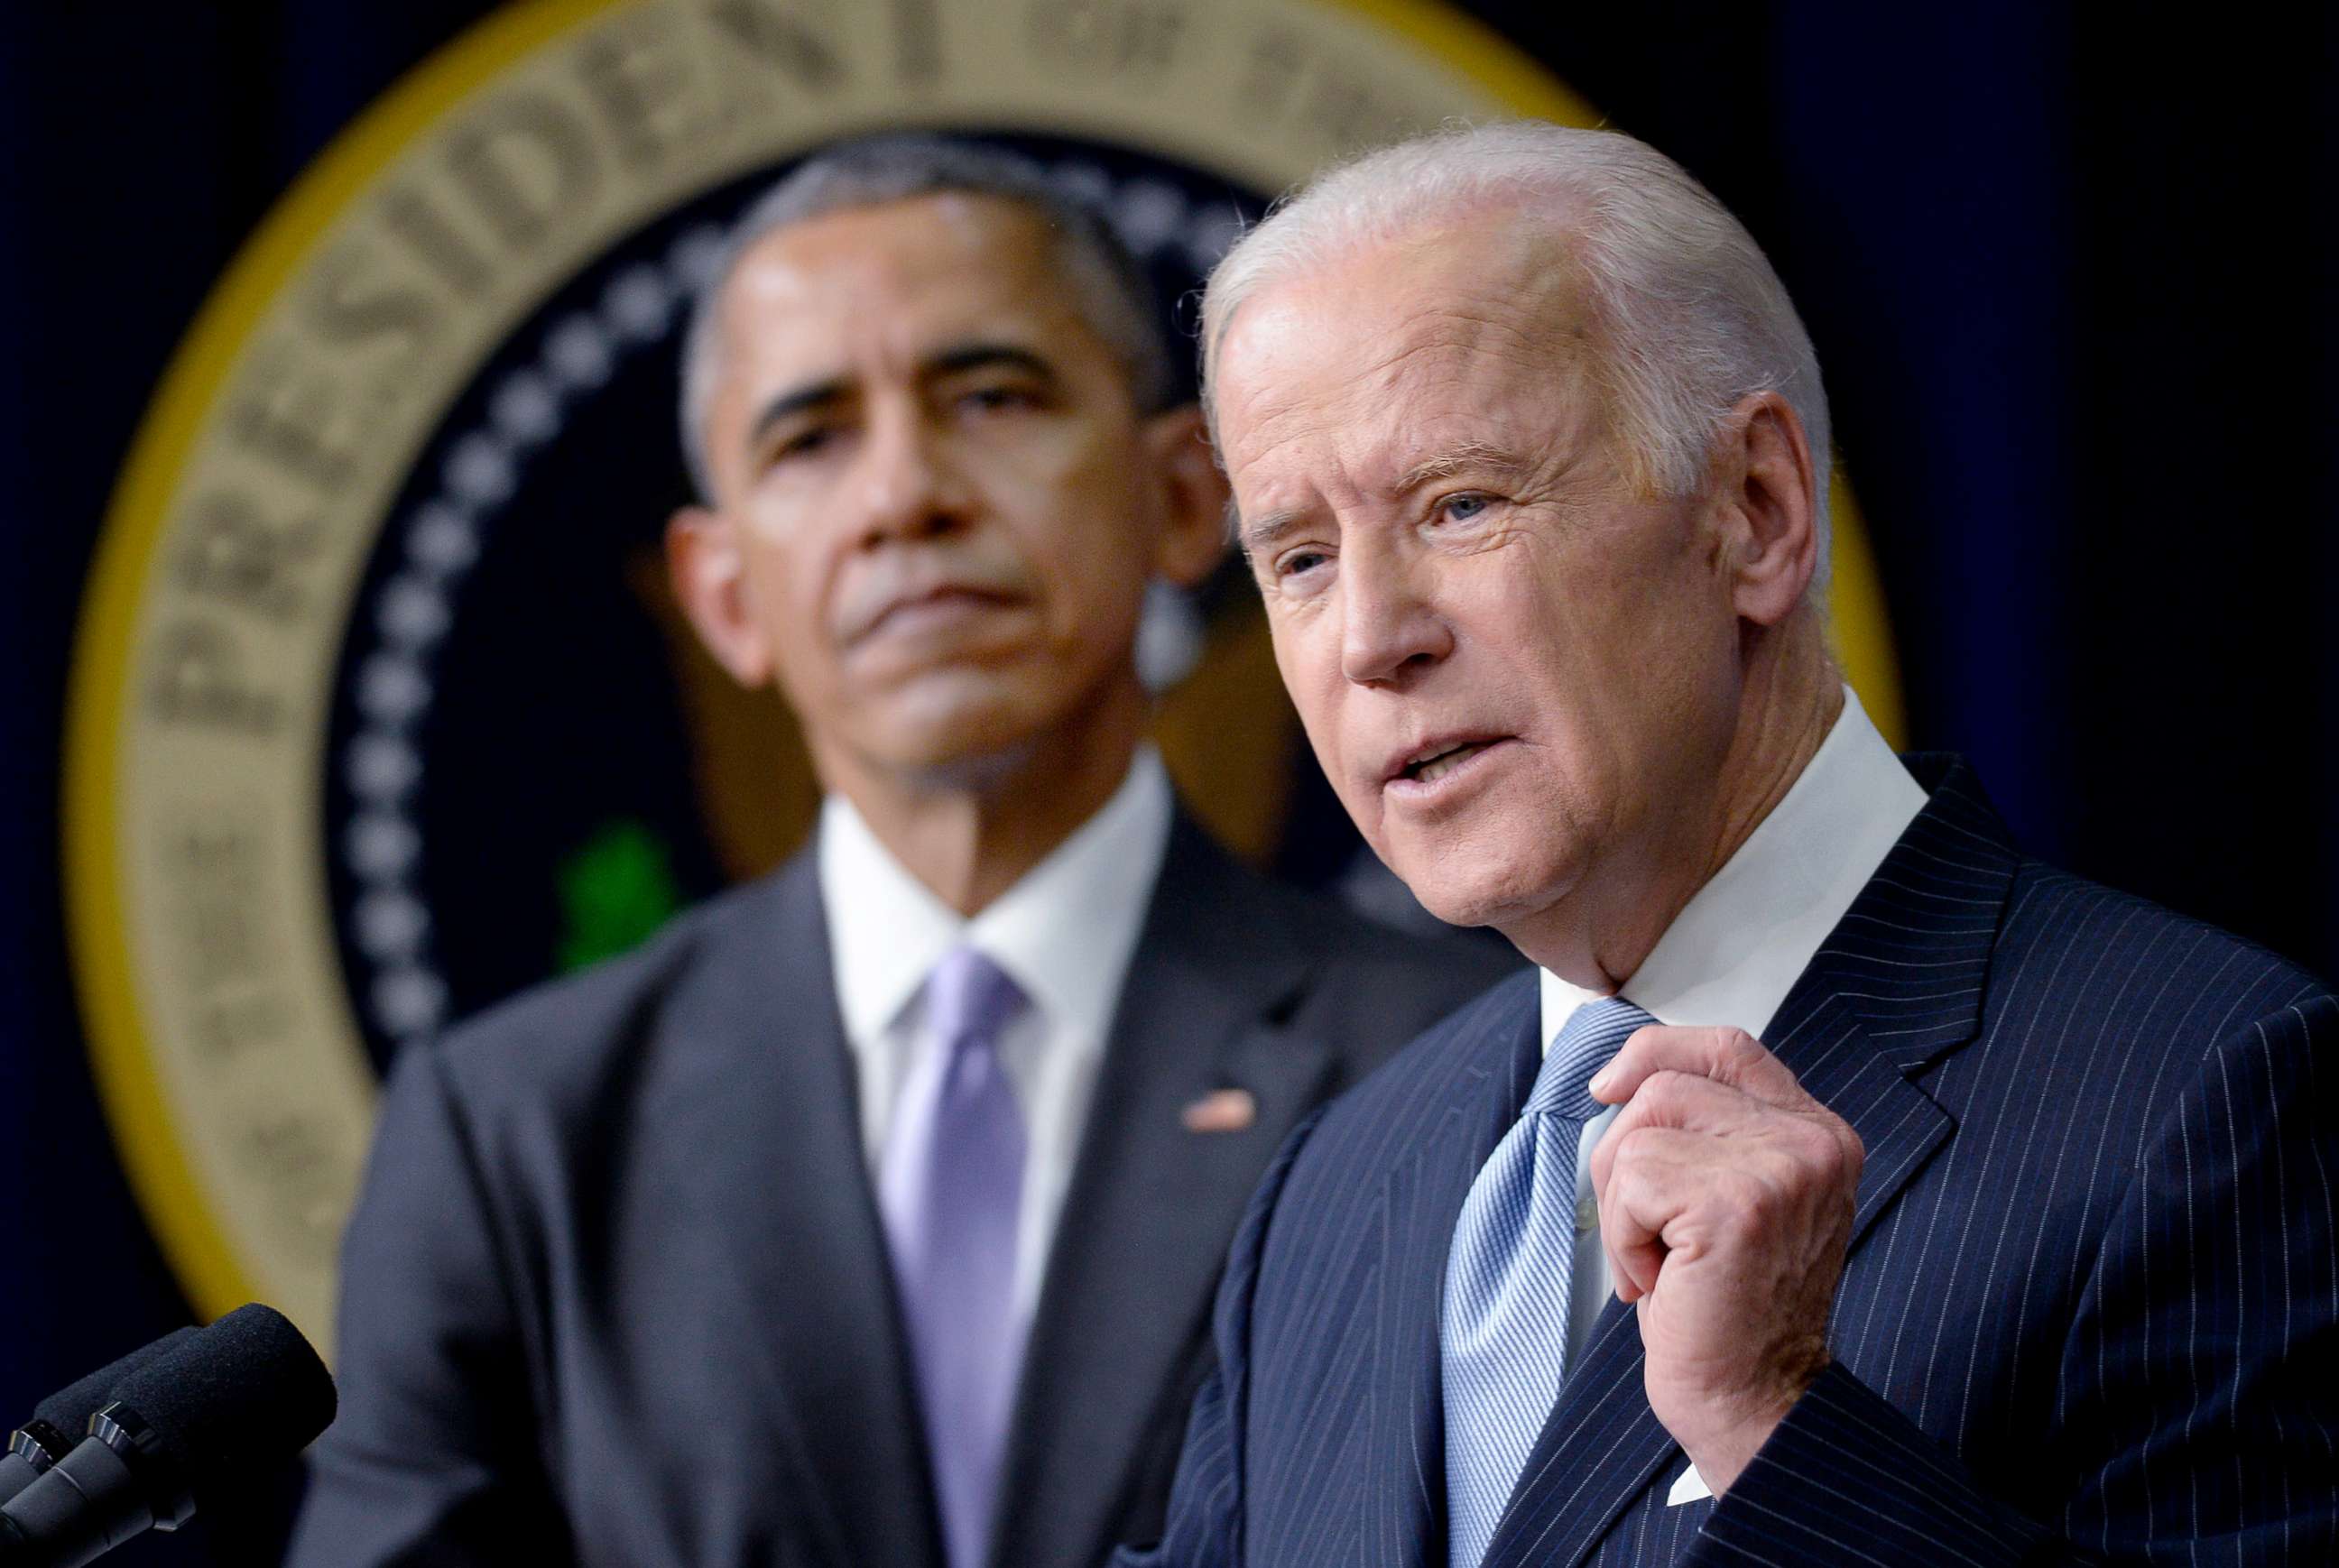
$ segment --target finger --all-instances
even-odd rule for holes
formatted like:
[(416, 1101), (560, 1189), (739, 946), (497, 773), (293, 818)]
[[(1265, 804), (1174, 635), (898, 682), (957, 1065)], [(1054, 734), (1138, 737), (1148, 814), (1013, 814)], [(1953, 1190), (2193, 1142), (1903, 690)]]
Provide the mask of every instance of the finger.
[(1669, 1070), (1711, 1079), (1782, 1108), (1803, 1109), (1813, 1103), (1788, 1068), (1748, 1032), (1732, 1027), (1651, 1025), (1635, 1031), (1588, 1087), (1594, 1099), (1606, 1103), (1624, 1103), (1652, 1073)]
[(1665, 1253), (1661, 1240), (1662, 1224), (1643, 1224), (1619, 1199), (1614, 1206), (1604, 1196), (1601, 1201), (1600, 1243), (1608, 1259), (1614, 1293), (1618, 1299), (1630, 1305), (1653, 1289)]
[(1724, 1136), (1756, 1130), (1763, 1119), (1781, 1115), (1778, 1108), (1714, 1079), (1663, 1069), (1645, 1078), (1594, 1146), (1589, 1170), (1596, 1192), (1604, 1184), (1623, 1137), (1641, 1127), (1663, 1127)]
[(1693, 1253), (1708, 1252), (1734, 1234), (1742, 1241), (1764, 1232), (1749, 1224), (1770, 1198), (1791, 1185), (1791, 1166), (1774, 1151), (1758, 1162), (1736, 1163), (1716, 1159), (1717, 1140), (1707, 1135), (1664, 1128), (1643, 1128), (1620, 1142), (1609, 1181), (1598, 1195), (1602, 1244), (1608, 1256), (1620, 1299), (1630, 1303), (1655, 1289), (1662, 1269), (1686, 1247)]
[(1647, 1078), (1593, 1145), (1587, 1170), (1595, 1193), (1604, 1188), (1622, 1149), (1636, 1133), (1679, 1132), (1691, 1140), (1678, 1145), (1683, 1158), (1714, 1168), (1771, 1172), (1781, 1180), (1799, 1187), (1808, 1181), (1857, 1187), (1864, 1162), (1865, 1149), (1855, 1129), (1820, 1102), (1807, 1099), (1801, 1108), (1781, 1109), (1716, 1081), (1667, 1070)]
[(1596, 1190), (1604, 1246), (1613, 1242), (1612, 1266), (1643, 1290), (1654, 1288), (1658, 1267), (1677, 1259), (1685, 1247), (1694, 1253), (1719, 1251), (1769, 1257), (1801, 1255), (1809, 1238), (1834, 1233), (1840, 1248), (1855, 1213), (1861, 1160), (1858, 1138), (1845, 1127), (1841, 1141), (1821, 1120), (1772, 1113), (1764, 1118), (1766, 1137), (1734, 1140), (1706, 1133), (1649, 1125), (1629, 1130), (1613, 1148), (1607, 1181)]
[(1653, 1289), (1669, 1249), (1663, 1240), (1664, 1230), (1696, 1201), (1705, 1188), (1698, 1169), (1700, 1135), (1651, 1128), (1618, 1143), (1619, 1153), (1606, 1184), (1599, 1190), (1600, 1234), (1620, 1299), (1630, 1304)]

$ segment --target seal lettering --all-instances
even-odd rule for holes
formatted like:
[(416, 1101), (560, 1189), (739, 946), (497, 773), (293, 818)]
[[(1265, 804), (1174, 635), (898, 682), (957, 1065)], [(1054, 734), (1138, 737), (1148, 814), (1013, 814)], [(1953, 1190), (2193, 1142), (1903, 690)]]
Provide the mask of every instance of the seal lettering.
[(1166, 74), (1177, 63), (1179, 45), (1189, 18), (1183, 6), (1173, 0), (1037, 0), (1028, 15), (1027, 34), (1036, 55), (1056, 64), (1101, 69), (1112, 74), (1157, 77)]
[(832, 41), (816, 31), (801, 17), (768, 0), (713, 0), (706, 12), (719, 32), (765, 62), (777, 66), (805, 89), (824, 93), (840, 85), (847, 76), (843, 59)]
[(516, 93), (454, 133), (446, 155), (449, 170), (509, 250), (523, 255), (533, 250), (561, 213), (587, 205), (596, 195), (601, 171), (589, 128), (572, 110), (538, 93)]
[(178, 579), (187, 591), (280, 623), (293, 618), (301, 609), (301, 595), (291, 580), (294, 568), (314, 552), (314, 523), (279, 527), (262, 519), (246, 497), (215, 492), (202, 498), (191, 511), (188, 540), (179, 555)]
[(276, 734), (281, 719), (281, 699), (247, 683), (234, 638), (216, 622), (188, 619), (164, 628), (151, 654), (152, 671), (147, 688), (149, 707), (162, 722), (221, 730), (262, 739)]
[(597, 32), (580, 46), (575, 62), (577, 74), (613, 133), (623, 159), (638, 173), (656, 170), (676, 148), (713, 132), (721, 111), (704, 95), (705, 83), (689, 55), (678, 47), (677, 30), (670, 15), (650, 12), (626, 17)]

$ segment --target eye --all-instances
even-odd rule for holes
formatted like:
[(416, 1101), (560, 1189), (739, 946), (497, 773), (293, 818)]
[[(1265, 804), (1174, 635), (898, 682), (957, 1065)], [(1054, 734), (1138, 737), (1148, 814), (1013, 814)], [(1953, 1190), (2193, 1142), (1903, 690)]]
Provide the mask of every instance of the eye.
[(1030, 389), (1012, 384), (995, 384), (974, 387), (960, 394), (956, 401), (962, 409), (973, 413), (992, 413), (1037, 407), (1040, 399)]
[(1278, 558), (1275, 564), (1276, 576), (1288, 578), (1303, 575), (1327, 562), (1330, 557), (1321, 550), (1304, 549), (1296, 550)]
[(834, 426), (817, 425), (802, 428), (774, 442), (769, 450), (769, 464), (775, 466), (791, 459), (814, 456), (833, 443), (837, 432)]
[(1436, 509), (1439, 516), (1446, 519), (1456, 522), (1467, 522), (1481, 515), (1494, 504), (1494, 498), (1483, 493), (1466, 491), (1445, 497), (1438, 502)]

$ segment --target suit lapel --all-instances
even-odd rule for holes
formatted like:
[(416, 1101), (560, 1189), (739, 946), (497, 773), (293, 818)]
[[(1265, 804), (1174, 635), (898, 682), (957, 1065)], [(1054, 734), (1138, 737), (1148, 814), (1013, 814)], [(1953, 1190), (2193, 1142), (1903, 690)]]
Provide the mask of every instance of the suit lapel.
[[(1983, 983), (2016, 863), (2004, 832), (1964, 764), (1919, 757), (1910, 764), (1931, 796), (1784, 1001), (1765, 1041), (1811, 1094), (1851, 1124), (1867, 1149), (1850, 1244), (1854, 1251), (1908, 1183), (1955, 1130), (1951, 1118), (1907, 1076), (1973, 1038), (1979, 1026)], [(1679, 1449), (1648, 1405), (1643, 1382), (1643, 1354), (1633, 1310), (1611, 1300), (1538, 1437), (1485, 1558), (1486, 1568), (1565, 1568), (1581, 1563)]]
[(675, 1184), (674, 1223), (718, 1228), (708, 1295), (754, 1374), (727, 1415), (744, 1423), (767, 1423), (769, 1440), (806, 1474), (805, 1494), (838, 1563), (941, 1564), (942, 1550), (897, 1309), (859, 1130), (857, 1087), (837, 1007), (813, 857), (805, 853), (750, 896), (761, 902), (753, 917), (723, 925), (699, 974), (699, 992), (676, 1026), (692, 1029), (697, 1071), (672, 1087), (673, 1164), (660, 1178)]
[[(1321, 1096), (1333, 1043), (1278, 1027), (1308, 983), (1310, 962), (1273, 922), (1258, 885), (1181, 816), (1177, 822), (1120, 1001), (1045, 1276), (1024, 1365), (992, 1554), (995, 1563), (1100, 1562), (1150, 1430), (1169, 1415), (1173, 1432), (1190, 1392), (1178, 1376), (1207, 1321), (1224, 1254), (1260, 1172), (1298, 1119)], [(1257, 1118), (1241, 1130), (1196, 1132), (1184, 1127), (1180, 1113), (1198, 1098), (1224, 1088), (1250, 1093)], [(1100, 1464), (1100, 1455), (1126, 1455), (1120, 1466)]]

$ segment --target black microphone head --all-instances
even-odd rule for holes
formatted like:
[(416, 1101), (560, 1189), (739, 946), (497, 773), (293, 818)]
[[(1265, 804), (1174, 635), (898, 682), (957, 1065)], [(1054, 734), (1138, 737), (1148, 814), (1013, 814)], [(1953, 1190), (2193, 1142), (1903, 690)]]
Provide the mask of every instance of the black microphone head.
[(35, 1409), (33, 1419), (71, 1435), (75, 1443), (85, 1434), (90, 1418), (113, 1397), (115, 1386), (124, 1378), (163, 1356), (173, 1354), (200, 1331), (188, 1326), (137, 1349), (45, 1398)]
[(337, 1407), (334, 1386), (321, 1359), (290, 1321), (265, 1305), (252, 1304), (234, 1310), (164, 1356), (151, 1360), (114, 1386), (110, 1414), (133, 1413), (168, 1457), (188, 1492), (200, 1499), (211, 1485), (237, 1480), (239, 1473), (290, 1460), (328, 1426)]

